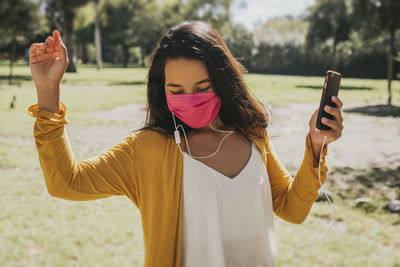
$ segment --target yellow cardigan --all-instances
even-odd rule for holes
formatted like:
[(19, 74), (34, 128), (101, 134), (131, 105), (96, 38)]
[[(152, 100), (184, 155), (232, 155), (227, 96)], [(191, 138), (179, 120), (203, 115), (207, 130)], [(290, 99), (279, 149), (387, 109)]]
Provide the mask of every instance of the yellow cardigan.
[[(140, 130), (132, 133), (117, 145), (103, 153), (83, 161), (76, 162), (64, 125), (69, 122), (66, 117), (66, 106), (61, 102), (62, 113), (58, 114), (43, 109), (39, 110), (37, 104), (28, 107), (27, 113), (36, 119), (34, 126), (34, 137), (41, 167), (48, 192), (52, 197), (78, 201), (92, 200), (109, 197), (115, 195), (125, 195), (137, 206), (141, 213), (145, 248), (145, 267), (166, 266), (180, 266), (183, 186), (182, 188), (183, 168), (183, 159), (174, 139), (151, 130)], [(279, 160), (271, 142), (266, 129), (262, 128), (259, 132), (265, 136), (265, 141), (252, 140), (260, 151), (270, 179), (274, 213), (281, 218), (289, 222), (299, 224), (305, 220), (317, 196), (320, 185), (318, 178), (318, 163), (313, 156), (310, 137), (308, 132), (305, 142), (306, 147), (303, 159), (293, 179)], [(321, 159), (321, 182), (325, 182), (328, 169), (325, 157), (327, 153), (327, 145), (325, 145)]]

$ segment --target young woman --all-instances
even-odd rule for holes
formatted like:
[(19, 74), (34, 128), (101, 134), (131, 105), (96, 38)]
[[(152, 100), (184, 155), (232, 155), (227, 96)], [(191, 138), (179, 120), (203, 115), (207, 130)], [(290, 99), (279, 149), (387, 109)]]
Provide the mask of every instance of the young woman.
[[(30, 65), (38, 96), (38, 103), (28, 108), (28, 114), (35, 118), (34, 136), (41, 166), (48, 191), (54, 197), (78, 201), (99, 199), (117, 195), (126, 195), (141, 211), (145, 248), (145, 266), (273, 266), (273, 255), (277, 252), (274, 241), (273, 213), (289, 222), (301, 224), (307, 216), (317, 196), (321, 181), (325, 182), (328, 169), (326, 161), (327, 145), (340, 137), (343, 128), (341, 112), (342, 102), (338, 99), (333, 99), (339, 108), (324, 108), (336, 119), (322, 121), (333, 128), (328, 131), (321, 131), (315, 128), (318, 108), (312, 115), (309, 124), (310, 128), (305, 139), (305, 153), (301, 164), (293, 179), (278, 158), (267, 132), (269, 114), (261, 103), (250, 95), (243, 78), (244, 69), (231, 54), (219, 34), (207, 23), (195, 21), (183, 23), (170, 29), (160, 40), (151, 56), (147, 84), (148, 109), (145, 127), (133, 132), (118, 144), (104, 153), (83, 161), (76, 162), (64, 126), (67, 122), (66, 107), (60, 100), (60, 82), (68, 63), (67, 51), (57, 30), (42, 43), (32, 44), (30, 48)], [(322, 148), (325, 135), (327, 140)]]

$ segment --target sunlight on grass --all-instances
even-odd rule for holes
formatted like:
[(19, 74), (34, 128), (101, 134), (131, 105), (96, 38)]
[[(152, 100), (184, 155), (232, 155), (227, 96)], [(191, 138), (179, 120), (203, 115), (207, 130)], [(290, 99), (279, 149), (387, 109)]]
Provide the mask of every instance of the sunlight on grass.
[(338, 209), (338, 219), (333, 225), (329, 233), (321, 240), (327, 231), (332, 221), (335, 217), (334, 208), (327, 202), (319, 203), (314, 204), (308, 217), (301, 225), (297, 225), (289, 223), (275, 216), (276, 235), (278, 236), (280, 251), (276, 260), (278, 266), (285, 266), (288, 264), (295, 266), (295, 260), (293, 257), (294, 250), (297, 246), (297, 255), (300, 262), (300, 266), (330, 266), (334, 262), (338, 266), (395, 266), (394, 264), (400, 262), (400, 254), (396, 255), (392, 253), (400, 248), (400, 241), (392, 238), (398, 236), (399, 226), (394, 224), (389, 220), (387, 221), (382, 218), (375, 218), (367, 215), (361, 211), (335, 203)]
[[(273, 75), (248, 74), (246, 80), (249, 87), (254, 93), (258, 97), (268, 104), (275, 104), (293, 102), (313, 102), (318, 103), (321, 98), (322, 89), (324, 81), (324, 77), (291, 76)], [(382, 104), (386, 104), (387, 94), (387, 82), (383, 80), (346, 78), (344, 77), (341, 82), (341, 88), (338, 95), (343, 102), (357, 102), (382, 101)], [(400, 81), (393, 81), (393, 91), (392, 100), (393, 104), (399, 105), (400, 101)]]

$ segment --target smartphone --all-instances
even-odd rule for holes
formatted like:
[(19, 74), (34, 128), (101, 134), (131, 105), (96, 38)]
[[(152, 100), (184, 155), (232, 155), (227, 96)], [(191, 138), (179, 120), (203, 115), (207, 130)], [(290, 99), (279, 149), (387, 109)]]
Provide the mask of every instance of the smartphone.
[(327, 105), (337, 108), (337, 105), (331, 100), (332, 96), (338, 96), (339, 86), (340, 88), (341, 75), (340, 73), (330, 70), (326, 71), (325, 79), (319, 108), (318, 115), (316, 124), (316, 128), (323, 130), (331, 130), (331, 127), (328, 126), (322, 123), (321, 120), (322, 117), (325, 117), (329, 119), (334, 119), (334, 116), (328, 113), (324, 110), (324, 106)]

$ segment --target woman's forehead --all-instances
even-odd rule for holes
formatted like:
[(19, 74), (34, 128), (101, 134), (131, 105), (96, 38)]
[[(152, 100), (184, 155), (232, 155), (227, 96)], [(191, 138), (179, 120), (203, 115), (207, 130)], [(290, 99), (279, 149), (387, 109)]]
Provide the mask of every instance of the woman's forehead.
[(164, 72), (165, 70), (165, 80), (166, 84), (171, 83), (183, 85), (191, 85), (205, 79), (209, 79), (209, 75), (205, 64), (203, 61), (194, 59), (179, 58), (177, 59), (168, 59), (166, 62)]

